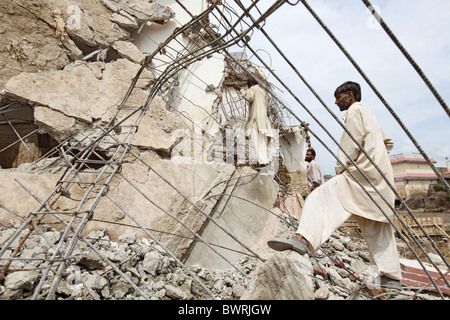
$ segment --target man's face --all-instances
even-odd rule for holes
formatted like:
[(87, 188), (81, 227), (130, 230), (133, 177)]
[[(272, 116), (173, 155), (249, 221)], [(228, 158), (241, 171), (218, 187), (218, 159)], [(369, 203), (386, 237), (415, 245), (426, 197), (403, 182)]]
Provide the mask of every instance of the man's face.
[(345, 93), (338, 94), (335, 98), (336, 98), (335, 104), (340, 108), (340, 111), (344, 111), (348, 109), (351, 105), (351, 97), (349, 92)]
[(305, 159), (305, 161), (310, 162), (313, 160), (313, 156), (311, 152), (308, 151), (306, 154)]

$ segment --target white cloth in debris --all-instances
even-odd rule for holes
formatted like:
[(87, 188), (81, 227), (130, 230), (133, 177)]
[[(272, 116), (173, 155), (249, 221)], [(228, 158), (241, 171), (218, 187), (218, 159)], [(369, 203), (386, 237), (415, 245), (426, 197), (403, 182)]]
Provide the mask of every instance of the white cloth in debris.
[[(334, 177), (318, 188), (308, 196), (303, 207), (300, 221), (297, 233), (301, 234), (307, 241), (312, 251), (317, 251), (324, 242), (329, 239), (333, 232), (353, 215), (342, 206), (339, 196), (340, 185), (347, 183), (343, 175), (339, 175)], [(368, 247), (369, 252), (374, 264), (380, 269), (380, 273), (394, 279), (401, 280), (401, 272), (393, 228), (390, 224), (371, 220), (359, 216), (355, 216), (357, 220)]]
[(313, 185), (313, 181), (319, 184), (319, 186), (325, 183), (322, 172), (319, 165), (318, 164), (315, 160), (311, 160), (308, 164), (307, 171), (307, 181), (308, 189)]
[[(394, 214), (392, 210), (387, 203), (394, 207), (395, 197), (394, 193), (379, 172), (345, 131), (344, 131), (340, 143), (343, 150), (339, 149), (337, 157), (348, 169), (354, 176), (358, 180), (355, 181), (339, 162), (335, 169), (337, 174), (341, 174), (345, 179), (341, 185), (339, 192), (341, 201), (344, 208), (351, 213), (365, 218), (382, 222), (388, 222), (387, 216), (392, 221)], [(343, 120), (350, 133), (366, 152), (383, 173), (391, 184), (394, 185), (393, 172), (388, 153), (393, 149), (393, 141), (383, 132), (371, 111), (363, 107), (361, 103), (358, 102), (351, 105), (344, 116)], [(382, 198), (344, 153), (343, 149), (370, 180), (373, 185), (383, 197)], [(357, 181), (361, 183), (367, 191), (383, 211), (378, 208), (364, 190), (361, 188)]]
[(251, 129), (249, 136), (251, 144), (249, 150), (249, 157), (250, 163), (255, 164), (255, 163), (264, 164), (269, 164), (271, 156), (270, 155), (270, 148), (268, 143), (268, 139), (266, 135), (257, 131), (256, 129)]
[(269, 143), (269, 140), (273, 135), (271, 124), (267, 114), (269, 106), (266, 91), (262, 89), (259, 85), (253, 85), (247, 90), (241, 90), (240, 92), (243, 98), (249, 102), (249, 113), (245, 128), (246, 134), (252, 142), (253, 150), (253, 156), (259, 164), (269, 164), (270, 151), (268, 147)]

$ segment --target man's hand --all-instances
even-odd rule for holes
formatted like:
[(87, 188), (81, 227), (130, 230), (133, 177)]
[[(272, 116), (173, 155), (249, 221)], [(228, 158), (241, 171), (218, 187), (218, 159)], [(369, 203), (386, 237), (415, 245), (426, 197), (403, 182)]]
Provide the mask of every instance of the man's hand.
[(235, 82), (234, 84), (233, 82), (233, 86), (236, 90), (240, 91), (241, 89), (241, 88), (237, 82)]

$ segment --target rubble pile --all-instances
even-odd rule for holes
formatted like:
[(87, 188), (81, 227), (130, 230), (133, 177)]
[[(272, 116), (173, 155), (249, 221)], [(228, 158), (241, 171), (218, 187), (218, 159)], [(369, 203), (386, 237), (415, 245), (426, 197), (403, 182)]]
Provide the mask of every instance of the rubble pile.
[[(293, 251), (275, 252), (259, 269), (269, 269), (268, 265), (274, 261), (275, 267), (271, 268), (269, 272), (260, 276), (262, 272), (257, 270), (253, 275), (248, 290), (241, 299), (257, 300), (261, 299), (306, 300), (371, 300), (375, 299), (386, 300), (437, 300), (442, 299), (434, 293), (417, 288), (403, 286), (402, 290), (380, 287), (378, 270), (370, 262), (370, 255), (364, 240), (357, 230), (349, 227), (340, 227), (322, 246), (317, 252), (302, 256)], [(290, 278), (289, 273), (300, 273), (304, 275), (303, 279), (298, 277)], [(277, 272), (279, 276), (272, 276)], [(444, 267), (441, 261), (440, 267)]]
[[(0, 300), (54, 299), (59, 300), (198, 300), (211, 299), (234, 300), (280, 299), (291, 300), (388, 299), (440, 299), (435, 295), (418, 290), (371, 290), (367, 285), (374, 276), (369, 267), (369, 255), (364, 242), (353, 229), (341, 229), (314, 255), (300, 255), (294, 252), (275, 252), (268, 249), (264, 261), (244, 254), (236, 264), (228, 269), (205, 268), (199, 264), (185, 266), (177, 260), (186, 253), (190, 244), (175, 241), (183, 228), (141, 199), (158, 199), (158, 205), (166, 208), (189, 226), (200, 232), (204, 217), (193, 213), (184, 194), (212, 216), (216, 208), (227, 225), (226, 212), (243, 214), (230, 223), (253, 226), (256, 240), (250, 245), (259, 246), (261, 237), (271, 234), (277, 224), (259, 207), (270, 207), (277, 192), (270, 179), (254, 173), (249, 167), (238, 170), (231, 164), (197, 164), (195, 170), (169, 160), (169, 155), (181, 138), (174, 133), (184, 130), (185, 124), (180, 115), (192, 117), (183, 110), (181, 93), (166, 89), (162, 96), (154, 97), (130, 143), (133, 153), (120, 161), (120, 175), (111, 180), (108, 195), (118, 203), (130, 205), (129, 211), (148, 227), (164, 231), (169, 247), (167, 251), (155, 241), (121, 228), (127, 224), (124, 209), (103, 199), (96, 206), (95, 220), (82, 232), (87, 242), (78, 239), (59, 273), (58, 257), (62, 257), (72, 240), (48, 222), (28, 225), (0, 257)], [(146, 102), (157, 73), (145, 68), (127, 101), (129, 105), (119, 108), (146, 56), (136, 44), (143, 27), (154, 24), (158, 30), (174, 17), (174, 12), (167, 6), (145, 0), (105, 0), (97, 1), (75, 0), (16, 0), (5, 2), (0, 9), (0, 45), (5, 49), (0, 52), (0, 105), (3, 111), (19, 110), (15, 124), (4, 122), (2, 128), (17, 141), (16, 128), (21, 127), (35, 133), (36, 143), (29, 143), (37, 153), (32, 160), (22, 160), (22, 152), (8, 150), (8, 165), (0, 169), (0, 181), (3, 191), (0, 195), (0, 249), (23, 223), (14, 219), (32, 213), (36, 205), (27, 188), (33, 189), (35, 198), (46, 199), (60, 177), (60, 170), (72, 166), (73, 156), (85, 148), (90, 148), (110, 125), (126, 120), (111, 131), (112, 140), (101, 140), (92, 150), (98, 158), (108, 158), (115, 152), (119, 139), (128, 136), (134, 122), (126, 117)], [(84, 189), (101, 171), (93, 164), (107, 163), (93, 157), (85, 160), (91, 164), (90, 170), (77, 170), (84, 183), (70, 189), (60, 188), (55, 209), (65, 213), (77, 211), (86, 193)], [(208, 82), (207, 89), (197, 88), (205, 102), (213, 111), (220, 95), (212, 91)], [(35, 161), (51, 148), (59, 146), (60, 160), (50, 157)], [(301, 175), (288, 175), (284, 167), (280, 173), (284, 188)], [(220, 58), (213, 70), (220, 70), (214, 80), (221, 84), (225, 72)], [(108, 230), (100, 227), (104, 217), (116, 226)], [(174, 100), (174, 107), (181, 107), (181, 112), (175, 113), (167, 104), (168, 97)], [(2, 134), (3, 151), (9, 149), (6, 135)], [(169, 178), (170, 183), (161, 183), (159, 171)], [(179, 89), (184, 87), (177, 77), (172, 77)], [(237, 202), (241, 197), (257, 207)], [(233, 230), (233, 235), (241, 231), (246, 238), (249, 231)], [(125, 115), (116, 116), (119, 110), (127, 110)], [(161, 57), (166, 55), (164, 48), (159, 48)], [(235, 192), (235, 199), (223, 196)], [(216, 63), (213, 58), (207, 57), (210, 63)], [(31, 153), (27, 144), (25, 154)], [(221, 240), (221, 246), (230, 245)]]
[[(84, 243), (80, 241), (70, 257), (71, 266), (67, 268), (56, 290), (56, 299), (62, 300), (66, 299), (89, 300), (96, 298), (109, 300), (164, 299), (188, 300), (193, 299), (211, 299), (211, 297), (192, 276), (205, 283), (214, 294), (224, 299), (239, 299), (243, 291), (247, 281), (243, 275), (236, 272), (207, 270), (200, 267), (189, 267), (190, 274), (172, 257), (160, 246), (150, 239), (143, 238), (138, 241), (135, 234), (127, 234), (119, 237), (118, 241), (111, 241), (106, 229), (91, 232), (86, 238), (102, 255), (117, 266), (123, 274), (119, 274), (102, 258)], [(3, 283), (0, 287), (0, 300), (8, 300), (31, 299), (34, 291), (41, 278), (42, 273), (54, 253), (54, 249), (49, 245), (48, 240), (52, 243), (57, 244), (63, 232), (48, 228), (43, 230), (43, 235), (31, 235), (19, 253), (11, 264)], [(250, 273), (254, 268), (254, 263), (247, 259), (243, 259), (240, 266), (246, 273)], [(50, 287), (53, 276), (49, 276), (46, 283), (42, 287), (39, 299), (46, 295)], [(1, 228), (1, 243), (16, 230), (14, 228)], [(138, 293), (126, 279), (128, 279), (139, 288), (143, 294)], [(2, 262), (3, 266), (11, 251), (4, 256)], [(87, 287), (94, 291), (94, 296), (85, 288)], [(65, 242), (60, 250), (64, 251), (67, 244)], [(26, 234), (29, 230), (25, 230), (21, 233)]]
[[(287, 300), (360, 300), (382, 299), (397, 300), (432, 300), (440, 298), (433, 294), (405, 288), (401, 291), (393, 289), (376, 290), (367, 285), (373, 275), (368, 267), (369, 258), (365, 244), (353, 229), (344, 228), (337, 231), (314, 256), (306, 255), (302, 256), (292, 251), (270, 253), (267, 261), (261, 261), (249, 256), (243, 255), (236, 267), (224, 270), (207, 269), (200, 266), (184, 266), (179, 263), (153, 240), (147, 238), (137, 239), (136, 234), (130, 233), (120, 236), (117, 241), (111, 240), (106, 229), (91, 232), (86, 238), (102, 256), (93, 251), (88, 245), (80, 240), (70, 257), (70, 265), (62, 273), (62, 277), (55, 291), (55, 300), (137, 300), (141, 299), (160, 300), (205, 300), (209, 299), (240, 300), (282, 299)], [(41, 234), (32, 233), (13, 260), (0, 287), (0, 300), (31, 300), (43, 273), (52, 257), (62, 233), (56, 229), (41, 227)], [(18, 222), (11, 221), (11, 225), (0, 228), (0, 243), (4, 243), (18, 227)], [(53, 266), (36, 299), (45, 299), (51, 285), (56, 266)], [(2, 257), (1, 266), (5, 265), (8, 257), (12, 255), (11, 249)], [(119, 274), (106, 260), (120, 270)], [(68, 244), (64, 243), (60, 250), (64, 251)], [(29, 231), (25, 229), (21, 232), (24, 236)], [(14, 241), (19, 242), (21, 237)]]
[[(411, 197), (405, 200), (406, 205), (411, 209), (418, 211), (437, 212), (450, 212), (450, 196), (446, 190), (434, 190), (431, 185), (427, 195), (420, 195)], [(399, 209), (405, 209), (403, 204)]]

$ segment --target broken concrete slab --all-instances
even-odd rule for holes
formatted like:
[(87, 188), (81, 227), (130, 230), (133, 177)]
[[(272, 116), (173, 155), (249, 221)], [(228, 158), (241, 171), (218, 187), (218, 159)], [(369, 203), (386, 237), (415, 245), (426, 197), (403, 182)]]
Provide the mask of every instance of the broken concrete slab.
[[(70, 62), (63, 48), (59, 47), (59, 39), (54, 37), (54, 29), (44, 21), (35, 17), (36, 11), (41, 11), (42, 5), (37, 3), (37, 8), (29, 10), (16, 1), (7, 1), (2, 3), (0, 10), (1, 17), (0, 24), (1, 35), (0, 40), (0, 47), (3, 48), (0, 52), (0, 67), (2, 71), (0, 75), (0, 87), (1, 89), (8, 79), (24, 71), (31, 72), (38, 72), (38, 70), (42, 70), (61, 69)], [(51, 18), (49, 9), (49, 21)]]
[[(242, 167), (234, 173), (231, 179), (222, 181), (226, 188), (221, 192), (216, 192), (209, 194), (207, 199), (217, 199), (218, 201), (211, 215), (216, 223), (208, 222), (202, 227), (202, 238), (210, 243), (223, 246), (230, 249), (214, 248), (231, 262), (237, 262), (243, 253), (247, 253), (249, 249), (259, 255), (266, 256), (267, 247), (262, 238), (264, 234), (271, 233), (271, 229), (276, 228), (277, 222), (271, 218), (273, 214), (271, 210), (275, 201), (278, 190), (277, 185), (274, 181), (272, 176), (259, 174), (249, 167)], [(218, 269), (231, 267), (229, 263), (223, 258), (211, 260), (205, 252), (212, 250), (200, 242), (196, 242), (191, 247), (186, 260), (186, 264), (199, 264), (203, 266)], [(241, 245), (217, 226), (223, 225), (232, 230), (235, 238), (241, 240), (247, 249)]]
[[(17, 101), (27, 104), (27, 103), (45, 106), (61, 112), (66, 115), (88, 122), (92, 122), (92, 117), (90, 113), (92, 105), (89, 100), (98, 96), (99, 89), (98, 80), (86, 65), (82, 65), (77, 67), (66, 68), (62, 71), (51, 71), (47, 73), (23, 73), (10, 79), (6, 84), (3, 93), (6, 96)], [(82, 79), (82, 81), (75, 81), (78, 79)]]
[[(46, 173), (33, 173), (22, 171), (19, 169), (10, 169), (8, 170), (0, 170), (0, 183), (2, 187), (2, 191), (0, 194), (0, 204), (17, 213), (26, 218), (30, 212), (34, 211), (39, 205), (37, 201), (33, 199), (27, 191), (21, 187), (18, 181), (31, 190), (41, 199), (45, 199), (50, 192), (55, 186), (58, 180), (59, 175), (48, 172)], [(0, 208), (0, 222), (4, 223), (8, 223), (10, 219), (20, 220), (20, 217), (3, 208)]]
[[(104, 48), (110, 46), (115, 40), (124, 40), (129, 38), (129, 32), (121, 28), (110, 19), (111, 15), (111, 11), (102, 3), (97, 1), (77, 0), (62, 0), (55, 4), (55, 2), (50, 0), (36, 1), (35, 0), (29, 1), (18, 0), (17, 2), (23, 7), (35, 14), (37, 18), (47, 22), (55, 30), (59, 31), (60, 34), (65, 34), (73, 40), (81, 45), (89, 47), (94, 47), (99, 46)], [(59, 26), (54, 16), (59, 16), (61, 21)]]
[(127, 0), (122, 0), (120, 3), (121, 8), (127, 12), (137, 18), (139, 24), (143, 22), (149, 21), (151, 22), (156, 21), (161, 23), (175, 17), (175, 12), (167, 6), (164, 6), (158, 3), (154, 2)]
[(137, 29), (142, 22), (149, 21), (166, 21), (174, 17), (174, 13), (168, 7), (142, 0), (124, 1), (115, 1), (61, 0), (56, 3), (52, 0), (19, 0), (12, 2), (5, 2), (0, 9), (2, 16), (0, 23), (0, 32), (8, 35), (0, 37), (0, 46), (8, 49), (0, 52), (0, 66), (3, 71), (0, 77), (0, 88), (4, 85), (8, 80), (22, 72), (33, 72), (55, 70), (61, 69), (72, 61), (81, 60), (83, 56), (100, 49), (106, 49), (110, 47), (117, 41), (123, 41), (130, 40), (130, 33)]
[[(139, 155), (140, 160), (136, 160), (123, 164), (121, 174), (115, 177), (111, 183), (109, 195), (114, 201), (123, 205), (141, 225), (156, 230), (164, 230), (168, 234), (154, 234), (160, 239), (165, 242), (170, 240), (176, 242), (170, 245), (172, 250), (177, 253), (183, 249), (178, 244), (180, 238), (171, 236), (171, 234), (179, 234), (178, 230), (187, 236), (192, 237), (191, 233), (186, 230), (174, 217), (192, 228), (197, 232), (201, 226), (197, 221), (198, 215), (205, 217), (194, 209), (195, 214), (189, 216), (190, 210), (183, 210), (183, 204), (188, 208), (192, 207), (191, 203), (186, 200), (183, 195), (195, 203), (215, 184), (222, 179), (228, 179), (233, 171), (233, 165), (176, 165), (169, 159), (161, 159), (156, 153), (149, 151), (141, 151)], [(124, 226), (116, 226), (110, 230), (110, 237), (116, 237), (128, 230), (125, 224), (136, 225), (125, 213), (108, 199), (102, 197), (95, 212), (95, 220), (90, 221), (85, 228), (85, 233), (108, 226), (108, 221), (112, 221), (115, 216)], [(147, 236), (142, 230), (136, 229), (139, 236)]]
[(49, 108), (37, 106), (34, 109), (34, 116), (35, 124), (39, 127), (39, 131), (43, 133), (49, 133), (54, 139), (58, 141), (62, 141), (72, 135), (74, 130), (73, 130), (76, 122), (75, 118), (66, 116), (62, 113)]
[(111, 17), (111, 20), (120, 26), (124, 28), (130, 28), (135, 29), (139, 27), (137, 20), (132, 16), (126, 12), (125, 13), (122, 9), (120, 12), (114, 12)]
[(162, 151), (166, 153), (169, 153), (173, 146), (178, 140), (177, 131), (185, 128), (184, 122), (174, 113), (167, 110), (166, 105), (162, 98), (157, 96), (152, 101), (148, 109), (140, 122), (139, 129), (133, 138), (132, 145), (142, 148), (149, 148), (152, 150)]
[(116, 50), (119, 54), (121, 56), (124, 58), (129, 60), (135, 63), (140, 64), (144, 61), (146, 56), (131, 42), (127, 41), (116, 41), (112, 46), (112, 48)]
[(285, 253), (276, 253), (269, 258), (268, 261), (259, 267), (251, 281), (248, 288), (241, 297), (241, 300), (315, 300), (314, 289), (311, 285), (307, 274), (291, 259), (287, 257)]
[[(61, 113), (68, 117), (72, 117), (84, 122), (91, 123), (96, 119), (110, 120), (106, 116), (108, 109), (119, 106), (140, 66), (125, 59), (120, 59), (104, 65), (104, 69), (97, 68), (98, 64), (82, 62), (65, 67), (64, 70), (38, 73), (22, 73), (10, 79), (6, 84), (2, 93), (6, 97), (27, 104), (44, 106)], [(139, 106), (144, 103), (147, 96), (146, 90), (136, 89), (133, 96), (136, 100), (131, 99), (130, 103), (135, 103)], [(151, 73), (145, 70), (140, 85), (144, 87), (150, 83), (152, 79)], [(98, 79), (100, 70), (103, 75)], [(45, 123), (45, 118), (39, 120)]]

